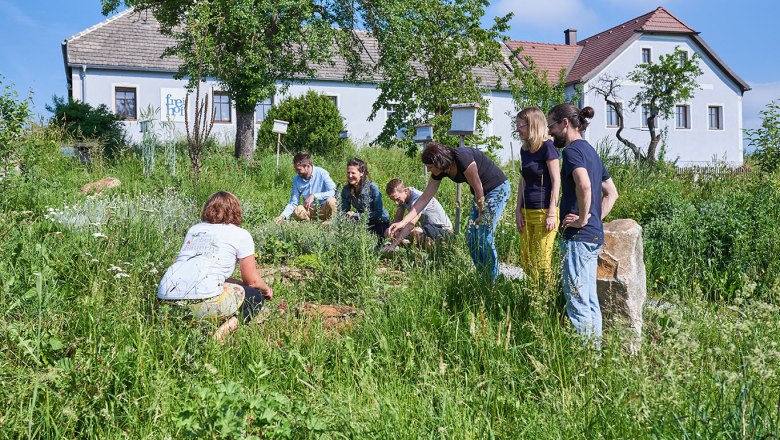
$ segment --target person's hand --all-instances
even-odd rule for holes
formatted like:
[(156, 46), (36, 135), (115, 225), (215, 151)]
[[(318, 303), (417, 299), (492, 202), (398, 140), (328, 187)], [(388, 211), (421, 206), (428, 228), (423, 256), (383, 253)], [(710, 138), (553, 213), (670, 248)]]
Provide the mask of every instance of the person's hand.
[(284, 216), (285, 215), (280, 215), (274, 219), (275, 224), (279, 224), (286, 219)]
[(402, 229), (405, 225), (403, 222), (397, 222), (390, 225), (388, 230), (390, 235), (391, 236), (395, 236), (396, 233)]
[(548, 232), (552, 232), (556, 228), (557, 224), (557, 220), (555, 215), (553, 214), (554, 215), (548, 215), (546, 218), (546, 223), (545, 221), (547, 233)]
[(264, 298), (267, 300), (271, 300), (273, 297), (273, 291), (271, 287), (269, 285), (265, 291), (263, 291)]
[(570, 227), (578, 229), (584, 227), (587, 223), (588, 216), (582, 217), (576, 214), (570, 213), (564, 218), (563, 225), (565, 227)]
[(518, 233), (522, 234), (525, 227), (525, 221), (523, 216), (521, 212), (517, 212), (516, 215), (516, 225), (518, 232)]
[(309, 195), (305, 200), (303, 205), (305, 209), (309, 209), (313, 204), (315, 199), (314, 195)]

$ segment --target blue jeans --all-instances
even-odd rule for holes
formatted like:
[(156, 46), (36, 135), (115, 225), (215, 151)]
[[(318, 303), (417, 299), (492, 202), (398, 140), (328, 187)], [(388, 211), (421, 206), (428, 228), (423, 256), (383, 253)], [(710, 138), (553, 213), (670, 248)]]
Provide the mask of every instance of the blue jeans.
[(484, 209), (480, 218), (479, 224), (474, 224), (479, 212), (476, 203), (472, 203), (467, 228), (467, 240), (471, 257), (478, 272), (491, 276), (494, 281), (499, 274), (498, 267), (498, 256), (494, 241), (494, 232), (501, 217), (511, 191), (510, 184), (508, 180), (503, 183), (485, 195)]
[(602, 333), (602, 315), (598, 299), (596, 278), (598, 257), (601, 249), (600, 244), (570, 240), (562, 240), (561, 244), (562, 258), (562, 276), (563, 290), (566, 301), (566, 312), (577, 333), (584, 335), (589, 340), (594, 339), (598, 346)]

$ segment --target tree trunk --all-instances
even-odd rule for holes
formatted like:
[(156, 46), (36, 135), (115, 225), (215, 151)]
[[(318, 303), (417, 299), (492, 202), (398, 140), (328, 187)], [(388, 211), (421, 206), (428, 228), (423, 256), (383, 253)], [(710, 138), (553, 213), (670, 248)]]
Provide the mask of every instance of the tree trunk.
[(243, 112), (236, 108), (236, 129), (235, 150), (234, 154), (236, 158), (243, 158), (250, 162), (252, 161), (255, 144), (254, 139), (254, 110), (247, 112)]
[(651, 164), (656, 161), (656, 150), (661, 138), (661, 134), (659, 134), (651, 137), (651, 141), (648, 147), (647, 154), (647, 162)]
[(622, 111), (617, 104), (607, 100), (607, 101), (613, 108), (616, 113), (618, 119), (618, 123), (619, 127), (615, 135), (618, 140), (625, 146), (631, 150), (635, 157), (635, 160), (638, 162), (642, 160), (641, 150), (633, 143), (627, 139), (623, 138), (621, 134), (624, 129), (624, 119)]

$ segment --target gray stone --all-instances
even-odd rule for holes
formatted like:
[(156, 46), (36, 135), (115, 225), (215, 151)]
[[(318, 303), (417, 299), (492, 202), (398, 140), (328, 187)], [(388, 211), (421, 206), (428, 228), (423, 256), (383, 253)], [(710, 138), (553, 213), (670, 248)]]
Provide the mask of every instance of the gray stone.
[(605, 328), (617, 328), (621, 326), (629, 331), (628, 347), (633, 352), (638, 351), (641, 341), (643, 320), (642, 313), (647, 295), (646, 272), (643, 255), (642, 228), (636, 221), (629, 219), (620, 219), (604, 224), (605, 242), (598, 259), (597, 288)]

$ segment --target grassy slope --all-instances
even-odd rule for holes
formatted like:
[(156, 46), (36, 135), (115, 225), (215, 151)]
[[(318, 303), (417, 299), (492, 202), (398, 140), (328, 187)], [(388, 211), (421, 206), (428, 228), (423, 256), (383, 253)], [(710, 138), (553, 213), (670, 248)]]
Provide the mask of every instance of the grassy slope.
[[(561, 323), (556, 287), (502, 282), (490, 287), (475, 281), (463, 242), (443, 253), (405, 253), (384, 262), (371, 252), (373, 242), (361, 232), (340, 223), (330, 230), (298, 225), (278, 227), (269, 223), (286, 202), (292, 170), (287, 164), (275, 179), (273, 157), (260, 157), (251, 168), (240, 167), (226, 154), (210, 155), (198, 186), (187, 177), (170, 178), (160, 164), (148, 180), (142, 177), (140, 160), (129, 157), (112, 166), (81, 167), (58, 157), (55, 141), (37, 135), (27, 154), (27, 179), (10, 180), (4, 190), (0, 226), (0, 281), (0, 437), (180, 438), (190, 432), (205, 437), (235, 436), (390, 438), (756, 437), (778, 433), (778, 368), (780, 361), (776, 303), (752, 302), (749, 291), (739, 292), (731, 303), (705, 301), (692, 294), (646, 310), (644, 349), (636, 356), (627, 355), (614, 331), (599, 354), (582, 347)], [(194, 326), (177, 318), (174, 311), (153, 306), (157, 282), (178, 249), (186, 228), (197, 219), (197, 209), (209, 194), (222, 188), (236, 193), (247, 211), (247, 226), (260, 247), (272, 236), (316, 254), (321, 265), (314, 281), (275, 285), (275, 304), (287, 303), (287, 314), (276, 311), (263, 325), (242, 327), (223, 347), (208, 339), (208, 327)], [(292, 306), (305, 301), (354, 304), (366, 314), (341, 334), (325, 331), (318, 322), (297, 317)], [(421, 189), (421, 166), (396, 151), (366, 150), (362, 152), (380, 189), (389, 178), (399, 176)], [(114, 200), (114, 209), (103, 209), (79, 193), (80, 185), (110, 174), (124, 183), (105, 199)], [(44, 218), (49, 206), (71, 215), (87, 205), (105, 214), (100, 225), (71, 228)], [(498, 235), (504, 259), (514, 260), (512, 207), (508, 207)], [(343, 183), (343, 160), (316, 160)], [(641, 206), (633, 189), (617, 181), (625, 201), (632, 207)], [(445, 182), (441, 199), (449, 212), (454, 204), (454, 185)], [(375, 272), (379, 265), (406, 273), (401, 277)]]

